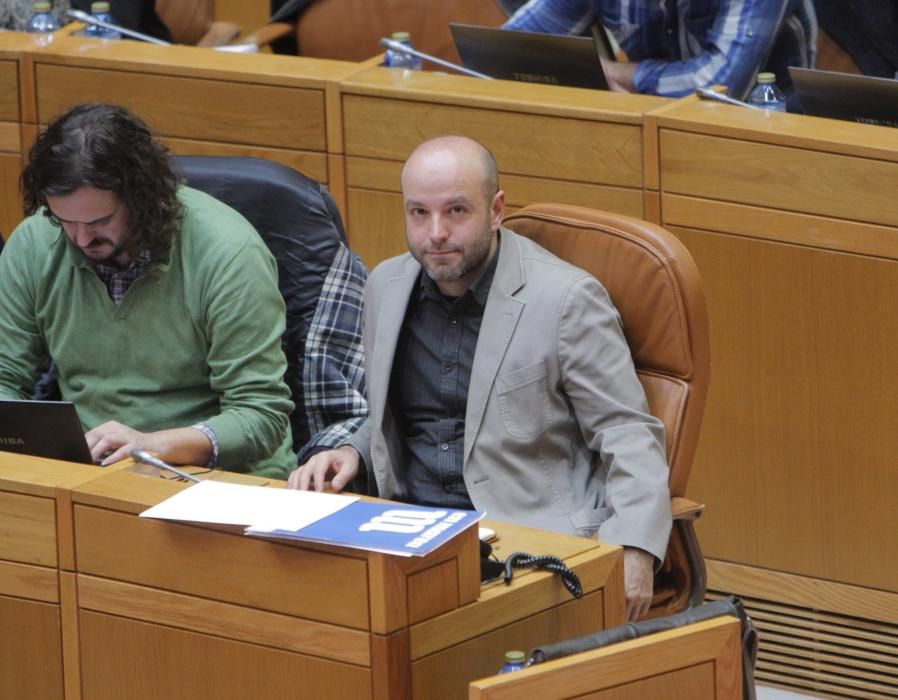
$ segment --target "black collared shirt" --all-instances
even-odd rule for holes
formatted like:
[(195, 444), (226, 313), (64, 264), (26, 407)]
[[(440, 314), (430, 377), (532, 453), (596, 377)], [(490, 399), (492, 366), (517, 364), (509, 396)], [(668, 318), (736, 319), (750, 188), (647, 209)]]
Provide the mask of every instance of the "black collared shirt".
[(498, 261), (498, 249), (489, 264), (462, 297), (455, 298), (445, 297), (423, 270), (408, 307), (397, 347), (390, 392), (391, 407), (402, 433), (406, 460), (402, 497), (408, 501), (426, 505), (473, 509), (463, 478), (465, 414), (472, 367), (483, 313)]

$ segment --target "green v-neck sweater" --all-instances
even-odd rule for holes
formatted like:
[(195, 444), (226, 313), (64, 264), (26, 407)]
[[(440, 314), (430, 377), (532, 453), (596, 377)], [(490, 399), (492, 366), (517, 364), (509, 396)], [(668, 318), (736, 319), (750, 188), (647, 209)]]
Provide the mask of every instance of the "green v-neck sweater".
[(280, 343), (285, 323), (284, 303), (278, 291), (276, 263), (258, 234), (240, 214), (204, 193), (182, 186), (178, 195), (184, 207), (183, 223), (167, 258), (152, 263), (149, 271), (133, 283), (117, 307), (90, 262), (40, 211), (20, 223), (0, 257), (0, 397), (29, 398), (42, 361), (49, 355), (57, 364), (63, 398), (74, 402), (85, 431), (112, 419), (144, 432), (207, 423), (214, 431), (220, 447), (219, 467), (283, 477), (296, 465), (289, 433), (289, 414), (293, 407), (283, 376), (287, 365)]

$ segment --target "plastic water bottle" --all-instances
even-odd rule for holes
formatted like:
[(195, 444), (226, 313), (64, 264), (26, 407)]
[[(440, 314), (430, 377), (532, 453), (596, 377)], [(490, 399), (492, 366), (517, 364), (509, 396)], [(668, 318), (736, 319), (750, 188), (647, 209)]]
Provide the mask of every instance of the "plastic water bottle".
[(786, 103), (784, 94), (777, 86), (775, 82), (776, 77), (774, 73), (766, 72), (757, 74), (757, 83), (751, 92), (748, 99), (749, 104), (762, 108), (769, 111), (786, 112)]
[[(413, 55), (387, 49), (385, 57), (385, 66), (391, 67), (420, 70), (422, 66), (422, 62), (420, 58)], [(400, 43), (410, 48), (414, 48), (411, 42), (409, 32), (394, 32), (391, 37), (393, 41)]]
[(525, 669), (525, 655), (523, 651), (517, 650), (512, 650), (505, 653), (504, 661), (504, 665), (498, 673), (503, 674)]
[(52, 40), (52, 33), (60, 28), (60, 24), (53, 15), (51, 11), (51, 3), (45, 1), (32, 3), (32, 14), (25, 27), (26, 32), (34, 34), (36, 42), (40, 46), (47, 46)]
[[(84, 35), (91, 38), (110, 39), (122, 39), (121, 33), (115, 30), (109, 29), (96, 25), (88, 24), (84, 31)], [(91, 5), (91, 16), (96, 19), (111, 24), (117, 24), (116, 20), (110, 12), (110, 6), (108, 2), (93, 2)]]

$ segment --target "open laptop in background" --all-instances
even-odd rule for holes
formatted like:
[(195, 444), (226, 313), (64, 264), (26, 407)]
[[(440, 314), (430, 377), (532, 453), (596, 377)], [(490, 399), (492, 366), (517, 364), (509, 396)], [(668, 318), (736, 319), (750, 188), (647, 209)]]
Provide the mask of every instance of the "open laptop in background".
[(805, 114), (883, 126), (898, 127), (898, 80), (854, 74), (790, 67), (789, 71), (803, 110)]
[(18, 400), (0, 400), (0, 451), (4, 451), (88, 464), (94, 464), (74, 404), (70, 402)]
[(599, 57), (601, 52), (594, 38), (513, 31), (490, 27), (449, 23), (463, 66), (498, 79), (600, 89), (609, 89)]

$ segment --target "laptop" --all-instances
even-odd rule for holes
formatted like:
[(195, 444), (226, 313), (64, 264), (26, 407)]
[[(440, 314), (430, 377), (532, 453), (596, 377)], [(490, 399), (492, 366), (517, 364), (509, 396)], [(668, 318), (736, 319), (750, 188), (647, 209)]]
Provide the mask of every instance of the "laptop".
[(0, 451), (4, 451), (94, 465), (74, 404), (70, 402), (10, 400), (0, 400)]
[(789, 71), (805, 114), (883, 126), (898, 127), (898, 80), (868, 76), (794, 67), (790, 67)]
[(463, 66), (494, 78), (548, 84), (599, 89), (609, 89), (599, 57), (602, 50), (595, 38), (514, 31), (490, 27), (449, 23)]

